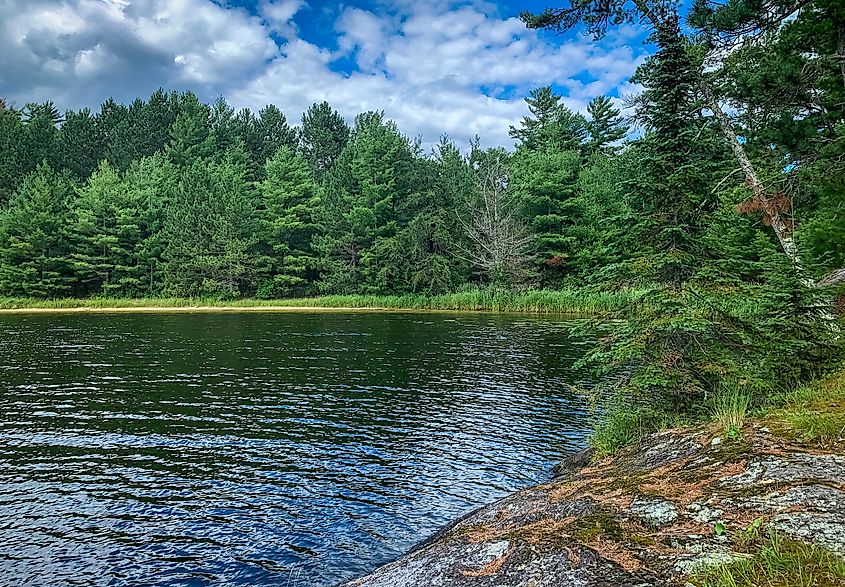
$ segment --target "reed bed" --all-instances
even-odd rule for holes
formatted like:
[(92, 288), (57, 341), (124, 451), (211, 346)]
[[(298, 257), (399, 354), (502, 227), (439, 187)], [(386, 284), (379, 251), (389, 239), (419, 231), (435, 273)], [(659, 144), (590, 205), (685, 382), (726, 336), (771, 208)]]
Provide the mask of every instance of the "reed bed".
[(46, 300), (30, 298), (0, 298), (0, 309), (14, 310), (111, 309), (201, 308), (323, 308), (478, 311), (497, 312), (565, 314), (601, 314), (617, 311), (640, 298), (641, 290), (629, 290), (614, 292), (593, 291), (584, 289), (550, 290), (535, 290), (520, 292), (482, 289), (478, 288), (443, 295), (429, 296), (413, 294), (395, 295), (333, 295), (313, 297), (264, 300), (254, 299), (225, 300), (202, 298), (89, 298), (85, 299), (69, 298)]

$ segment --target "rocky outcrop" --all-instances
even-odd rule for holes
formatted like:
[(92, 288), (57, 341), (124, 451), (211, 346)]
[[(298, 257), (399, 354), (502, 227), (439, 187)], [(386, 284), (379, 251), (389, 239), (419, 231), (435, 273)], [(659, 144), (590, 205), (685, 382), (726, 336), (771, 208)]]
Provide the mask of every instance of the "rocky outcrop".
[(699, 567), (731, 560), (736, 555), (728, 536), (756, 523), (778, 530), (781, 534), (821, 546), (845, 558), (845, 456), (822, 453), (775, 437), (765, 429), (747, 429), (742, 441), (722, 440), (704, 428), (656, 434), (618, 456), (589, 464), (587, 452), (573, 457), (556, 469), (561, 474), (550, 483), (526, 489), (463, 517), (398, 560), (350, 583), (346, 587), (461, 587), (642, 586), (683, 585), (687, 576)]

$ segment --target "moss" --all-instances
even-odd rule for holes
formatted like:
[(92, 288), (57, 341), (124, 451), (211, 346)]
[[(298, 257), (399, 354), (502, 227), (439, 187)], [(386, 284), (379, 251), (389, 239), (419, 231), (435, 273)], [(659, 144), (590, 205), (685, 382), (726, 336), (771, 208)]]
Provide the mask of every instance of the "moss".
[(646, 535), (635, 533), (630, 533), (626, 535), (626, 541), (638, 546), (645, 547), (651, 547), (655, 545), (656, 541), (652, 538)]
[(754, 449), (748, 438), (749, 435), (746, 434), (736, 439), (723, 439), (723, 442), (708, 449), (707, 456), (719, 463), (726, 465), (744, 460)]
[(615, 518), (606, 514), (596, 514), (579, 517), (570, 527), (573, 536), (578, 540), (584, 543), (589, 543), (601, 539), (607, 539), (619, 542), (623, 541), (625, 537), (625, 531)]

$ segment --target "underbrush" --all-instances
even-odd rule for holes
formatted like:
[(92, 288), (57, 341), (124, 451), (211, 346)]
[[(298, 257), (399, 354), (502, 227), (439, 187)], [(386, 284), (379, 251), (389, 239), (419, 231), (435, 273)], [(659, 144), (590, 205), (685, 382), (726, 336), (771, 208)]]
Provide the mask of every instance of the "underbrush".
[(722, 429), (726, 437), (730, 439), (739, 439), (751, 405), (751, 395), (736, 384), (725, 386), (717, 392), (710, 402), (709, 413)]
[(637, 444), (641, 439), (650, 434), (679, 424), (679, 418), (658, 408), (645, 406), (633, 407), (622, 404), (612, 405), (601, 417), (590, 439), (590, 443), (597, 458), (614, 454), (624, 447)]
[(650, 406), (644, 407), (618, 402), (614, 404), (600, 417), (589, 443), (598, 457), (615, 454), (619, 449), (636, 444), (646, 435), (680, 425), (714, 422), (727, 440), (739, 440), (745, 427), (751, 422), (764, 426), (774, 433), (796, 442), (830, 449), (845, 448), (845, 367), (828, 375), (789, 392), (767, 396), (754, 396), (739, 385), (726, 385), (706, 403), (706, 408), (696, 413), (681, 413)]

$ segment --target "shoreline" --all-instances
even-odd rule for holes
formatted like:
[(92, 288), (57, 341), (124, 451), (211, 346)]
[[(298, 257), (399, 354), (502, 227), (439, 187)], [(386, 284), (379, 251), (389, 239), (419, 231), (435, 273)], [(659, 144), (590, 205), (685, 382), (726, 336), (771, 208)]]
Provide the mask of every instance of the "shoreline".
[[(845, 457), (836, 450), (824, 450), (772, 434), (761, 422), (746, 425), (741, 440), (731, 440), (713, 425), (673, 429), (651, 435), (614, 456), (582, 463), (582, 453), (549, 481), (520, 490), (454, 520), (394, 560), (339, 587), (475, 587), (480, 576), (500, 587), (552, 586), (572, 583), (586, 587), (613, 585), (685, 585), (723, 586), (711, 577), (736, 576), (735, 586), (749, 587), (767, 580), (766, 556), (779, 558), (784, 566), (777, 578), (801, 578), (812, 565), (813, 577), (836, 575), (845, 569), (845, 487)], [(751, 568), (759, 582), (742, 582)]]
[(733, 431), (717, 420), (667, 429), (649, 435), (611, 455), (602, 456), (589, 449), (568, 456), (553, 471), (552, 480), (528, 487), (458, 517), (393, 561), (339, 587), (476, 587), (481, 584), (503, 587), (552, 587), (564, 584), (597, 587), (612, 585), (648, 585), (666, 587), (685, 584), (706, 587), (809, 584), (838, 585), (845, 581), (845, 367), (805, 385), (744, 420)]
[(583, 314), (583, 312), (560, 312), (498, 311), (484, 308), (472, 309), (378, 307), (332, 306), (226, 306), (200, 305), (195, 306), (89, 306), (48, 308), (40, 307), (0, 308), (0, 314), (37, 314), (90, 313), (95, 314), (118, 313), (136, 314), (157, 313), (476, 313), (499, 314), (535, 314), (574, 315)]
[(21, 297), (0, 297), (0, 314), (19, 313), (103, 313), (110, 312), (143, 313), (287, 312), (449, 312), (581, 315), (603, 315), (622, 309), (640, 298), (643, 290), (629, 290), (614, 292), (589, 291), (585, 289), (537, 290), (520, 292), (473, 290), (433, 296), (411, 294), (395, 295), (335, 295), (261, 300), (255, 299), (220, 300), (197, 298), (156, 297), (140, 298), (67, 298), (47, 300)]

